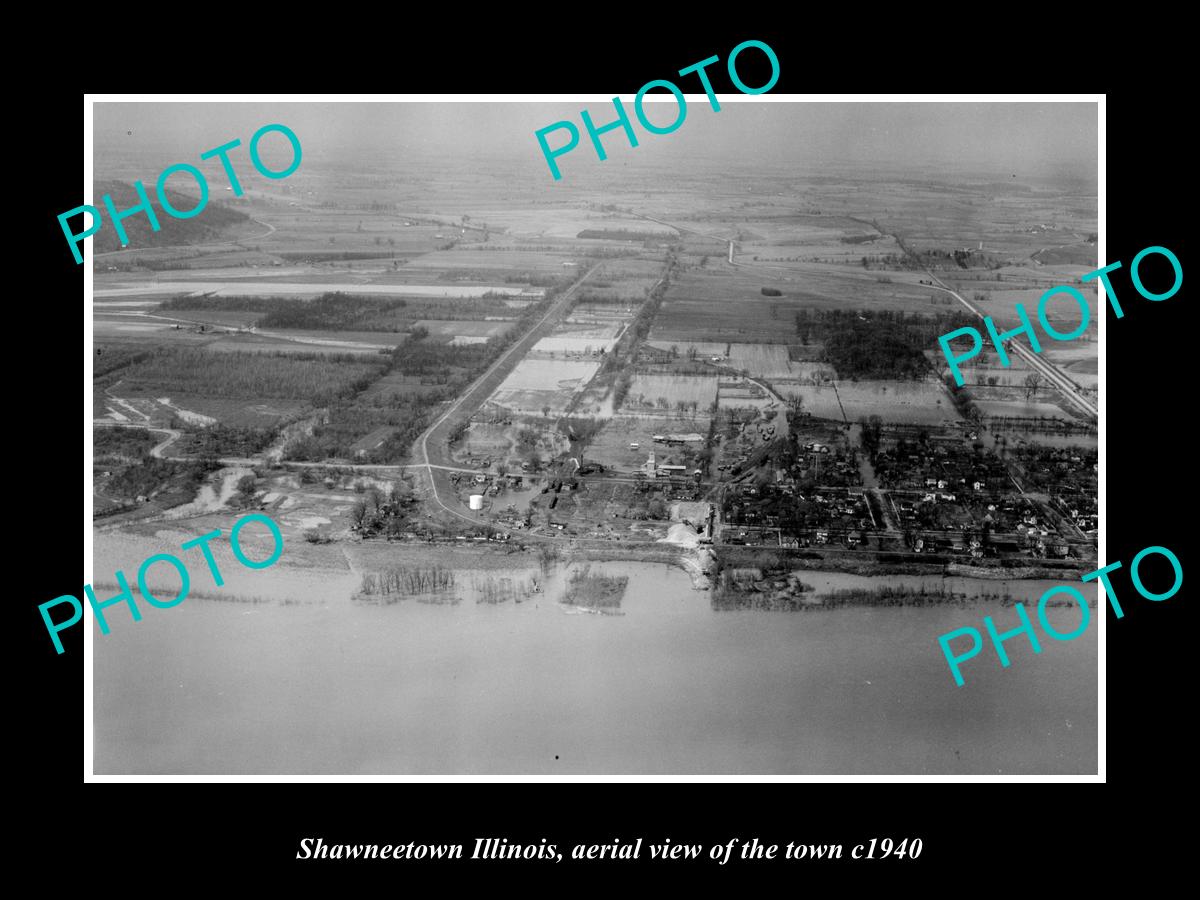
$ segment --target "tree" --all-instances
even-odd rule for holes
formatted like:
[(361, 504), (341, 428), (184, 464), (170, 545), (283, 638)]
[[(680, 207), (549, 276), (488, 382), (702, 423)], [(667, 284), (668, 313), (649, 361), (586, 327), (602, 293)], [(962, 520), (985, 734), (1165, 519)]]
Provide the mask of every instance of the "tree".
[(550, 408), (547, 404), (542, 406), (541, 410), (543, 417), (548, 418), (550, 413)]
[(351, 508), (350, 517), (353, 524), (358, 527), (362, 526), (365, 520), (367, 513), (367, 504), (361, 499), (354, 503)]
[(377, 515), (383, 500), (383, 495), (376, 487), (372, 486), (368, 490), (366, 494), (366, 501), (369, 505), (372, 512)]
[(253, 498), (256, 491), (257, 479), (252, 475), (247, 475), (240, 478), (237, 483), (236, 487), (240, 500), (244, 503), (249, 503)]
[(390, 490), (389, 497), (389, 501), (394, 508), (407, 500), (411, 494), (411, 489), (406, 482), (402, 481), (393, 482)]
[(1027, 400), (1036, 393), (1042, 382), (1041, 376), (1038, 373), (1034, 372), (1027, 375), (1024, 380), (1024, 384), (1026, 389), (1025, 394)]
[(861, 442), (864, 449), (873, 457), (878, 450), (881, 434), (882, 418), (877, 415), (872, 415), (863, 421), (862, 425)]

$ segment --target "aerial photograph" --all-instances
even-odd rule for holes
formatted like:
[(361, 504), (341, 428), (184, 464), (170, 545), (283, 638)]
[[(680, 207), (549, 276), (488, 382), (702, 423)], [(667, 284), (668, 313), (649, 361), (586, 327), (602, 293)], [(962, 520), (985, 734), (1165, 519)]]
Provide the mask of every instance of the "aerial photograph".
[[(1094, 587), (1078, 581), (1098, 566), (1099, 296), (1080, 277), (1100, 267), (1096, 102), (806, 102), (733, 96), (715, 112), (701, 94), (673, 133), (615, 128), (590, 139), (581, 109), (600, 126), (616, 116), (605, 102), (104, 101), (93, 104), (93, 199), (106, 221), (88, 240), (91, 273), (92, 589), (102, 601), (129, 587), (142, 618), (119, 602), (93, 628), (93, 771), (110, 776), (908, 776), (1095, 775), (1098, 764), (1098, 649)], [(1007, 633), (1050, 587), (1082, 586), (1094, 624), (1074, 640), (1008, 638), (1006, 666), (989, 641), (955, 673), (938, 638), (988, 618)], [(1059, 284), (1080, 287), (1091, 316), (1076, 338), (1050, 341), (1037, 323), (1038, 298)], [(952, 372), (938, 337), (968, 327), (983, 333), (982, 349)], [(575, 123), (579, 144), (549, 161), (535, 133), (556, 122)], [(1022, 333), (995, 350), (982, 319), (1016, 330), (1023, 310), (1035, 319), (1041, 350)], [(1080, 606), (1060, 595), (1041, 614), (1063, 635), (1080, 626)], [(1078, 330), (1080, 307), (1059, 298), (1044, 311), (1060, 335)], [(666, 93), (645, 108), (665, 123), (677, 102)], [(182, 559), (189, 579), (165, 562), (137, 573), (157, 553)], [(568, 128), (545, 137), (560, 149)]]

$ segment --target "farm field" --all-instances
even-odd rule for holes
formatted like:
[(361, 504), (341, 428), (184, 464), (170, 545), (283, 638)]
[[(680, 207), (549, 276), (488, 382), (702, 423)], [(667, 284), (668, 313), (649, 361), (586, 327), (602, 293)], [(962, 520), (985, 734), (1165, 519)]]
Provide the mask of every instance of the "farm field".
[(599, 368), (599, 363), (591, 361), (527, 359), (522, 360), (499, 386), (490, 398), (490, 402), (518, 412), (536, 414), (547, 408), (555, 415), (565, 410), (574, 395), (587, 384)]
[[(916, 284), (879, 282), (876, 275), (849, 270), (832, 274), (808, 271), (784, 277), (770, 271), (741, 267), (731, 271), (726, 267), (688, 270), (670, 287), (650, 334), (651, 341), (668, 344), (683, 341), (753, 343), (788, 343), (794, 339), (793, 320), (798, 309), (845, 309), (849, 302), (860, 308), (917, 311), (929, 307), (929, 288)], [(780, 291), (780, 296), (763, 296), (762, 287)]]

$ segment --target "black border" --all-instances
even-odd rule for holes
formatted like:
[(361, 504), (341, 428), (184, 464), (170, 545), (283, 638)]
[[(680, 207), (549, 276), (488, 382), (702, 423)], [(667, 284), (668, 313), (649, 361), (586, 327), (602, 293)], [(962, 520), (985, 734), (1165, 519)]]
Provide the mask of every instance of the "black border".
[[(919, 861), (863, 866), (803, 865), (799, 884), (879, 883), (896, 877), (945, 885), (947, 872), (1013, 874), (1034, 845), (1078, 849), (1104, 825), (1091, 798), (1058, 796), (1059, 786), (746, 784), (284, 785), (266, 787), (96, 786), (96, 794), (82, 795), (79, 702), (83, 629), (64, 634), (67, 653), (58, 657), (47, 642), (36, 604), (79, 588), (75, 558), (61, 549), (78, 538), (72, 495), (79, 476), (77, 374), (60, 358), (60, 346), (76, 339), (82, 270), (66, 253), (55, 215), (79, 203), (81, 91), (64, 86), (38, 94), (29, 115), (40, 133), (17, 186), (34, 232), (19, 243), (40, 261), (24, 299), (35, 316), (62, 307), (33, 384), (17, 386), (38, 449), (25, 467), (43, 477), (13, 478), (27, 560), (17, 559), (27, 640), (19, 688), (23, 712), (16, 771), (34, 774), (41, 796), (26, 820), (47, 860), (57, 860), (65, 813), (87, 815), (84, 858), (94, 874), (130, 834), (163, 846), (137, 863), (153, 871), (195, 873), (196, 882), (228, 883), (232, 874), (344, 885), (351, 873), (404, 887), (407, 864), (298, 866), (292, 857), (300, 836), (318, 835), (341, 842), (469, 841), (483, 835), (566, 844), (639, 836), (709, 844), (739, 834), (777, 843), (789, 840), (859, 842), (874, 836), (922, 836), (926, 850)], [(589, 44), (577, 25), (555, 38), (546, 36), (507, 54), (488, 49), (487, 37), (405, 44), (388, 62), (365, 67), (370, 77), (342, 79), (341, 90), (633, 93), (645, 81), (728, 49), (750, 36), (770, 43), (782, 63), (775, 93), (813, 91), (922, 91), (1103, 90), (1107, 78), (1046, 76), (1036, 79), (980, 78), (969, 61), (934, 49), (932, 36), (907, 59), (866, 64), (875, 44), (836, 67), (812, 56), (823, 39), (817, 28), (728, 28), (692, 35), (652, 28), (598, 34)], [(1125, 319), (1107, 318), (1107, 559), (1128, 561), (1147, 544), (1170, 546), (1188, 570), (1184, 529), (1190, 399), (1184, 292), (1163, 303), (1142, 302), (1118, 276)], [(1172, 776), (1188, 744), (1173, 739), (1188, 721), (1182, 699), (1186, 593), (1156, 604), (1135, 597), (1124, 572), (1113, 578), (1127, 614), (1119, 621), (1108, 611), (1108, 780), (1126, 790)], [(1180, 109), (1166, 79), (1146, 77), (1108, 94), (1107, 261), (1128, 260), (1146, 245), (1167, 245), (1183, 261), (1187, 142), (1174, 136)], [(712, 880), (724, 872), (782, 874), (776, 865), (650, 867), (641, 864), (420, 866), (421, 874), (466, 873), (497, 883), (543, 871), (565, 876)], [(278, 90), (284, 84), (203, 73), (160, 81), (150, 85), (138, 77), (100, 78), (94, 89), (172, 92)], [(325, 91), (324, 73), (307, 72), (289, 90)], [(996, 62), (1010, 68), (1049, 65), (1044, 59)], [(1073, 43), (1081, 69), (1088, 65), (1081, 37)], [(62, 413), (45, 414), (49, 398)]]

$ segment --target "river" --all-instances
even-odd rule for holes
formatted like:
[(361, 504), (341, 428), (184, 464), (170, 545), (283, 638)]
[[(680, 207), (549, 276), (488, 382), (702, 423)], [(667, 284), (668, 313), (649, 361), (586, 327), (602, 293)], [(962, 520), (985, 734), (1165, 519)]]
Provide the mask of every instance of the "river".
[[(1003, 670), (990, 649), (964, 665), (965, 687), (955, 687), (936, 636), (994, 614), (999, 625), (1016, 622), (1014, 611), (989, 601), (968, 607), (866, 608), (797, 612), (715, 611), (682, 571), (659, 563), (593, 563), (593, 571), (630, 575), (620, 615), (569, 614), (558, 602), (564, 566), (527, 602), (475, 603), (471, 579), (487, 573), (457, 573), (459, 604), (362, 604), (348, 600), (358, 577), (333, 569), (244, 571), (222, 588), (194, 581), (214, 598), (226, 590), (275, 597), (256, 605), (192, 597), (172, 609), (145, 608), (143, 621), (131, 624), (123, 608), (112, 607), (112, 632), (94, 641), (95, 771), (99, 774), (798, 774), (1095, 773), (1097, 762), (1096, 625), (1072, 643), (1044, 640), (1038, 656), (1023, 637), (1009, 642), (1012, 666)], [(916, 584), (918, 577), (875, 579), (811, 571), (802, 577), (821, 591), (865, 584)], [(959, 578), (946, 585), (953, 590), (1012, 591), (1033, 601), (1049, 582), (982, 582)], [(1063, 633), (1073, 629), (1080, 613), (1073, 609), (1050, 609), (1051, 619)], [(97, 573), (105, 572), (103, 539), (97, 545)], [(504, 572), (523, 579), (538, 570)]]

